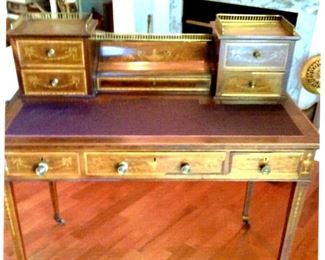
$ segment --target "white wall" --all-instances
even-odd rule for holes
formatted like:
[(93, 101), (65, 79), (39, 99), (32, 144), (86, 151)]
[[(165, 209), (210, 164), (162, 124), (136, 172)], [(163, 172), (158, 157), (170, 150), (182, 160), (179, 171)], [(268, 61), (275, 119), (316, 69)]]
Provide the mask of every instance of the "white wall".
[(147, 26), (148, 15), (151, 15), (153, 18), (153, 0), (133, 0), (134, 8), (134, 15), (135, 21), (134, 19), (135, 27), (135, 32), (140, 33), (147, 33), (148, 25)]
[(169, 5), (169, 1), (153, 0), (153, 32), (162, 34), (169, 33), (170, 12)]
[(135, 26), (134, 5), (133, 7), (134, 0), (113, 0), (113, 10), (114, 28), (114, 32), (119, 33), (131, 33), (135, 32)]
[[(324, 48), (324, 37), (322, 33), (321, 24), (325, 21), (321, 21), (323, 16), (324, 16), (324, 7), (323, 7), (319, 9), (315, 26), (313, 36), (309, 53), (309, 57), (311, 57), (320, 54), (321, 52)], [(298, 105), (301, 109), (306, 109), (313, 105), (314, 103), (319, 101), (319, 96), (309, 92), (303, 88), (302, 88), (300, 93)]]
[(120, 33), (147, 33), (147, 22), (148, 14), (152, 15), (152, 30), (149, 32), (156, 33), (161, 33), (161, 34), (169, 32), (169, 1), (153, 0), (113, 0), (114, 31)]

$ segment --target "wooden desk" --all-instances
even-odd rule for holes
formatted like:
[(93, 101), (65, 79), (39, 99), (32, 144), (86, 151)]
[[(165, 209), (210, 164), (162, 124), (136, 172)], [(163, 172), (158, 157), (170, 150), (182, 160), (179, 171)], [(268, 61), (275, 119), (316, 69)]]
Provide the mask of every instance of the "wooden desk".
[[(259, 181), (293, 182), (294, 186), (279, 254), (279, 259), (287, 259), (310, 179), (315, 151), (318, 147), (319, 137), (315, 128), (290, 99), (285, 96), (286, 82), (292, 58), (294, 43), (298, 38), (293, 26), (278, 16), (239, 16), (247, 29), (231, 21), (237, 16), (225, 16), (226, 20), (230, 20), (232, 29), (240, 31), (234, 35), (224, 35), (223, 31), (210, 34), (142, 35), (102, 33), (95, 31), (97, 22), (87, 15), (64, 14), (27, 14), (19, 19), (8, 33), (13, 48), (20, 91), (7, 107), (6, 140), (6, 208), (19, 259), (26, 258), (13, 190), (14, 181), (49, 181), (56, 221), (62, 223), (59, 211), (55, 181), (169, 180), (232, 181), (248, 181), (242, 219), (248, 224), (248, 213), (253, 183)], [(283, 29), (274, 31), (263, 29), (265, 25)], [(256, 25), (262, 25), (258, 31)]]
[(227, 105), (215, 104), (213, 99), (207, 97), (111, 96), (102, 94), (94, 98), (65, 102), (24, 100), (16, 96), (7, 106), (6, 145), (6, 209), (19, 260), (26, 258), (13, 189), (14, 181), (25, 181), (42, 180), (50, 182), (55, 213), (59, 216), (55, 185), (55, 180), (96, 181), (128, 180), (132, 179), (151, 180), (166, 180), (239, 181), (248, 181), (248, 186), (243, 214), (244, 221), (248, 221), (248, 214), (252, 183), (258, 181), (280, 181), (293, 182), (295, 187), (291, 197), (284, 233), (279, 252), (279, 259), (288, 259), (293, 238), (308, 186), (313, 165), (314, 152), (318, 147), (318, 133), (314, 127), (290, 99), (274, 105)]

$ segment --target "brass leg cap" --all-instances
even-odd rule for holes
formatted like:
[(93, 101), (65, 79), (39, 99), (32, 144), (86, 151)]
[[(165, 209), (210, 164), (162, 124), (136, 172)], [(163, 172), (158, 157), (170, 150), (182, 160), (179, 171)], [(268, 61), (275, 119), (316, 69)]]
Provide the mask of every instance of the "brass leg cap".
[(59, 216), (61, 215), (58, 214), (54, 214), (54, 220), (60, 225), (64, 225), (65, 223), (64, 219)]

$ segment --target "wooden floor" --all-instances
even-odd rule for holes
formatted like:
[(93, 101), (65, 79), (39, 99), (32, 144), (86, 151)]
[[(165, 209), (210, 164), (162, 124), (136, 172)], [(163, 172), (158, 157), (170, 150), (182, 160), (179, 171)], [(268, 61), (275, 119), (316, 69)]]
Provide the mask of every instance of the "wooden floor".
[[(259, 183), (255, 185), (251, 211), (251, 227), (248, 231), (242, 224), (241, 213), (246, 183), (194, 182), (132, 182), (94, 183), (58, 183), (58, 187), (61, 211), (66, 223), (63, 227), (58, 225), (52, 220), (52, 212), (47, 183), (38, 183), (16, 183), (15, 188), (28, 258), (33, 260), (64, 259), (95, 259), (152, 260), (211, 259), (276, 259), (284, 220), (284, 216), (290, 188), (290, 184)], [(318, 173), (313, 176), (313, 180), (299, 225), (293, 249), (292, 260), (310, 260), (317, 259), (318, 199)], [(5, 226), (4, 255), (7, 260), (16, 259), (7, 222)]]

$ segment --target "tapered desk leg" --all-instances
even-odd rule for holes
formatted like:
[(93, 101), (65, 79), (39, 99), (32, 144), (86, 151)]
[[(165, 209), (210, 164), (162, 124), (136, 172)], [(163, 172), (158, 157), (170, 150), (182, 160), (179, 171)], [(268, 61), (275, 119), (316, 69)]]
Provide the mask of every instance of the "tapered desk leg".
[(245, 198), (243, 211), (242, 216), (243, 221), (245, 225), (249, 225), (249, 212), (252, 196), (253, 192), (254, 182), (247, 182), (246, 193)]
[(295, 233), (297, 226), (302, 210), (305, 199), (310, 182), (306, 180), (306, 182), (293, 183), (292, 189), (289, 202), (289, 206), (287, 212), (285, 226), (283, 234), (278, 259), (283, 260), (289, 260), (290, 251), (294, 238)]
[(28, 259), (26, 257), (26, 256), (24, 244), (21, 230), (17, 207), (15, 199), (13, 183), (9, 182), (8, 184), (6, 181), (5, 186), (5, 207), (8, 219), (13, 240), (16, 253), (17, 259), (22, 260)]
[(58, 224), (62, 225), (66, 224), (65, 223), (64, 219), (61, 218), (59, 211), (58, 195), (57, 192), (56, 182), (50, 181), (49, 182), (49, 186), (51, 199), (54, 212), (54, 219)]

